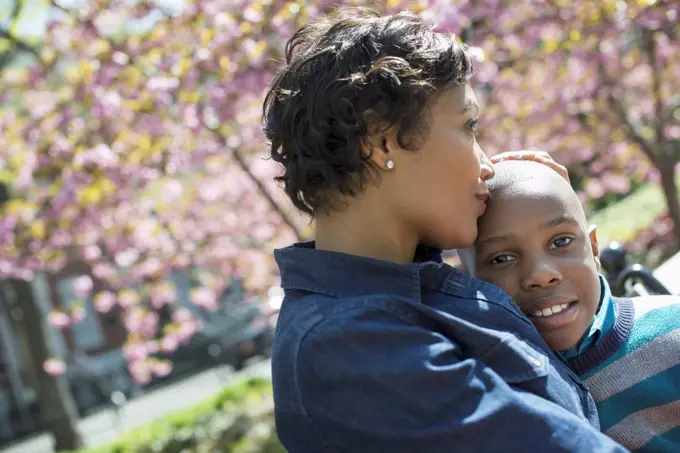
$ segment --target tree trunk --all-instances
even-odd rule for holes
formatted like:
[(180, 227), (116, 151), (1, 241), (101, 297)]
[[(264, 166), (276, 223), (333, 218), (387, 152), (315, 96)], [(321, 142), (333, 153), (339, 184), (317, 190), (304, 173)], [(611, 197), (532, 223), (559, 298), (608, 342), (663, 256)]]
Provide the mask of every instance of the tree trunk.
[(304, 237), (301, 231), (293, 219), (274, 199), (261, 180), (254, 175), (248, 166), (245, 160), (237, 150), (233, 150), (233, 156), (238, 165), (255, 184), (259, 191), (267, 200), (270, 206), (282, 219), (295, 235), (297, 241), (302, 241)]
[(669, 216), (673, 223), (676, 242), (675, 246), (677, 250), (680, 246), (680, 200), (678, 196), (678, 189), (675, 180), (675, 162), (673, 162), (658, 166), (661, 177), (661, 185), (667, 205)]
[(19, 280), (10, 280), (9, 282), (14, 290), (18, 304), (22, 311), (21, 319), (17, 321), (18, 326), (21, 331), (28, 333), (26, 336), (31, 354), (27, 359), (31, 360), (37, 379), (37, 385), (36, 392), (41, 411), (41, 416), (48, 430), (53, 435), (56, 451), (79, 449), (83, 447), (82, 439), (77, 429), (78, 415), (75, 402), (69, 388), (67, 376), (51, 376), (44, 371), (43, 364), (48, 358), (55, 357), (49, 334), (49, 327), (46, 319), (36, 299), (30, 282)]
[[(76, 450), (83, 447), (82, 439), (77, 429), (78, 415), (75, 402), (71, 393), (66, 376), (50, 376), (44, 370), (43, 365), (47, 359), (55, 356), (49, 333), (50, 328), (35, 296), (30, 282), (13, 279), (8, 281), (6, 285), (0, 286), (1, 296), (6, 296), (5, 288), (9, 287), (13, 292), (15, 297), (14, 301), (21, 310), (23, 314), (17, 322), (18, 331), (23, 332), (27, 341), (30, 354), (25, 359), (31, 361), (32, 368), (35, 372), (37, 384), (35, 389), (41, 411), (41, 416), (54, 439), (56, 451), (67, 450)], [(5, 184), (0, 184), (0, 206), (10, 199), (9, 189)]]

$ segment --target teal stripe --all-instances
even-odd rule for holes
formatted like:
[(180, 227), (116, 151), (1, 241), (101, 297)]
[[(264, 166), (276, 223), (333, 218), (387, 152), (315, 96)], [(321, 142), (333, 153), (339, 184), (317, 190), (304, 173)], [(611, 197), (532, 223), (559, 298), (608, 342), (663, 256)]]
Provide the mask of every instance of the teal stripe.
[(643, 452), (675, 452), (680, 450), (680, 427), (676, 427), (660, 436), (655, 437), (642, 448), (637, 451)]
[(621, 353), (629, 353), (639, 348), (649, 341), (657, 337), (665, 334), (680, 327), (680, 303), (678, 304), (654, 309), (635, 321), (634, 327), (628, 340), (622, 349)]
[[(675, 298), (678, 303), (658, 307), (646, 312), (637, 319), (625, 344), (611, 357), (595, 370), (581, 376), (587, 384), (592, 386), (591, 390), (595, 398), (600, 418), (601, 430), (617, 437), (619, 442), (627, 443), (634, 453), (680, 453), (680, 417), (676, 421), (680, 398), (680, 312), (680, 298)], [(653, 435), (671, 427), (663, 434)], [(646, 442), (645, 447), (639, 447)]]
[(596, 369), (582, 375), (582, 379), (585, 380), (596, 374), (605, 367), (638, 349), (655, 338), (666, 334), (680, 327), (680, 304), (655, 309), (649, 312), (639, 319), (636, 320), (634, 326), (626, 343), (613, 355)]
[[(633, 413), (647, 408), (664, 405), (674, 401), (680, 400), (680, 392), (678, 392), (678, 382), (680, 382), (680, 364), (643, 381), (597, 404), (600, 420), (601, 430), (605, 431)], [(642, 363), (634, 366), (643, 366)]]

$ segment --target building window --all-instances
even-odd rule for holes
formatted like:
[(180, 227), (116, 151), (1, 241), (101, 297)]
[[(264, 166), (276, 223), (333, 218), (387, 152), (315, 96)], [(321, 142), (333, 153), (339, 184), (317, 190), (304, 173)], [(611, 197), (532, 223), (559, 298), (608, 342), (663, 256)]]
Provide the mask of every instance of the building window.
[(71, 326), (75, 349), (86, 351), (104, 346), (105, 342), (102, 330), (98, 320), (98, 316), (94, 309), (90, 298), (83, 301), (78, 300), (73, 289), (73, 282), (76, 278), (65, 278), (58, 281), (57, 286), (61, 303), (64, 309), (68, 311), (77, 303), (82, 303), (85, 310), (85, 316), (83, 320)]

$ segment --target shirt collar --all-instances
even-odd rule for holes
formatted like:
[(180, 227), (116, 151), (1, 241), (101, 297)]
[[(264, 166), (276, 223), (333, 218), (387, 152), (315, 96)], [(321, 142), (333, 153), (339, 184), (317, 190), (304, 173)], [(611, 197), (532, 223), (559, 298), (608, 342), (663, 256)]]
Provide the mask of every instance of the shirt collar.
[(571, 348), (565, 351), (560, 352), (565, 359), (570, 360), (578, 356), (597, 344), (609, 331), (613, 327), (616, 320), (616, 307), (608, 283), (604, 277), (600, 275), (599, 278), (601, 286), (601, 294), (599, 307), (589, 327), (588, 332), (581, 343), (577, 348)]
[(420, 301), (421, 287), (423, 280), (434, 278), (443, 265), (440, 251), (429, 247), (419, 246), (416, 251), (414, 262), (410, 264), (401, 264), (364, 257), (336, 252), (315, 249), (314, 241), (294, 244), (288, 247), (276, 250), (274, 254), (281, 273), (281, 285), (284, 290), (301, 290), (319, 293), (335, 297), (349, 297), (374, 294), (393, 294)]

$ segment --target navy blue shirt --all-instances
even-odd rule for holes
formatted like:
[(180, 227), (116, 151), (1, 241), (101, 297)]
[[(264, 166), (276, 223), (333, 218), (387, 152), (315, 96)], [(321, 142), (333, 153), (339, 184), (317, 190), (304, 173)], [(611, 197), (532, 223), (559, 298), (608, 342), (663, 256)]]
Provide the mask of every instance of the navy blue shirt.
[(414, 264), (403, 265), (334, 252), (316, 250), (311, 242), (276, 250), (275, 257), (280, 268), (285, 295), (278, 322), (272, 360), (276, 421), (279, 437), (290, 453), (431, 453), (626, 452), (600, 432), (595, 404), (579, 378), (551, 351), (513, 301), (497, 287), (472, 278), (442, 262), (438, 251), (421, 248)]

